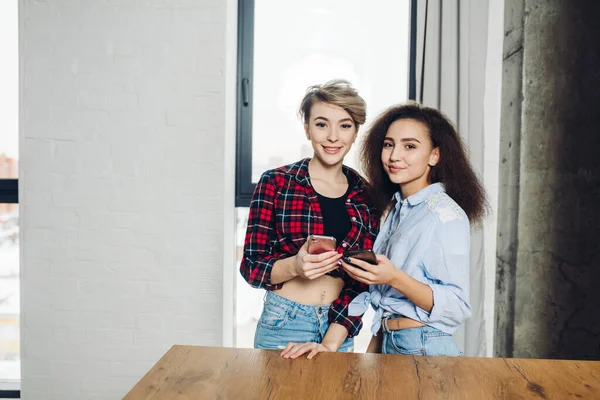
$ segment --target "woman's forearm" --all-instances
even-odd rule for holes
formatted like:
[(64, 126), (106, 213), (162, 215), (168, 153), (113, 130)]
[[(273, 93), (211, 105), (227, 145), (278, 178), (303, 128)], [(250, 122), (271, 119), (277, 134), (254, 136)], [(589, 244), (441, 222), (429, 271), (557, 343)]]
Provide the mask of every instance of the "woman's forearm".
[(331, 323), (321, 343), (330, 350), (336, 352), (342, 345), (348, 336), (348, 332), (347, 328), (340, 324), (336, 323)]
[(434, 305), (433, 292), (431, 287), (416, 280), (401, 270), (397, 270), (395, 276), (389, 284), (400, 292), (416, 305), (427, 312), (431, 312)]
[(271, 273), (271, 284), (277, 284), (282, 283), (290, 280), (294, 278), (298, 275), (294, 267), (294, 261), (295, 256), (290, 257), (278, 260), (274, 264)]

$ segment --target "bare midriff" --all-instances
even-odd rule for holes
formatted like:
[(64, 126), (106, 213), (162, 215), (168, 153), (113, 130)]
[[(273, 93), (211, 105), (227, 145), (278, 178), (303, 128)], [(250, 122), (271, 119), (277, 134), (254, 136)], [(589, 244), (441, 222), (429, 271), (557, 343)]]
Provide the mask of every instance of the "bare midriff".
[(283, 297), (298, 303), (312, 306), (327, 305), (331, 304), (339, 295), (344, 285), (343, 279), (325, 275), (313, 280), (297, 277), (285, 282), (282, 288), (273, 292)]

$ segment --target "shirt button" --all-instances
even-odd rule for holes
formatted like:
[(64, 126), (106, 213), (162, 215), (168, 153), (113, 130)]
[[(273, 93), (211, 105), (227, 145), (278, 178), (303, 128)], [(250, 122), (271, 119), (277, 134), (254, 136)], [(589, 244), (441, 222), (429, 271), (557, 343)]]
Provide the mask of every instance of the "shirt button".
[(347, 243), (343, 242), (345, 243), (342, 243), (342, 247), (345, 247), (343, 248), (347, 247)]
[(349, 199), (347, 199), (346, 202), (349, 203), (352, 201)]
[(356, 222), (357, 218), (356, 220), (356, 217), (352, 217), (351, 220), (354, 222)]

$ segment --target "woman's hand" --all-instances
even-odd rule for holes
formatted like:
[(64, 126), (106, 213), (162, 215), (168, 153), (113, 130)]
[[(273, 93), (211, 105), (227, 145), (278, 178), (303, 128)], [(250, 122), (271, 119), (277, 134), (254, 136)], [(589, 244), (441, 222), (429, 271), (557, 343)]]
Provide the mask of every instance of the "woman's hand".
[(403, 271), (395, 267), (388, 258), (382, 255), (376, 255), (378, 265), (373, 265), (358, 259), (344, 257), (342, 260), (342, 266), (353, 279), (371, 285), (385, 284), (393, 287), (400, 292), (416, 305), (427, 312), (431, 312), (434, 305), (433, 291), (430, 286), (416, 280)]
[(358, 259), (345, 257), (342, 260), (342, 266), (351, 277), (356, 280), (370, 285), (377, 284), (389, 284), (403, 272), (396, 268), (386, 256), (377, 254), (376, 256), (378, 264), (374, 265)]
[(313, 280), (318, 278), (339, 267), (340, 264), (338, 262), (342, 256), (342, 254), (332, 251), (319, 254), (309, 254), (307, 251), (307, 241), (300, 249), (294, 258), (293, 267), (296, 275), (306, 279)]
[(307, 359), (311, 359), (319, 353), (322, 352), (335, 352), (336, 350), (332, 349), (321, 343), (309, 342), (303, 343), (299, 343), (289, 342), (280, 355), (284, 358), (289, 358), (293, 359), (297, 358), (302, 355), (308, 353)]

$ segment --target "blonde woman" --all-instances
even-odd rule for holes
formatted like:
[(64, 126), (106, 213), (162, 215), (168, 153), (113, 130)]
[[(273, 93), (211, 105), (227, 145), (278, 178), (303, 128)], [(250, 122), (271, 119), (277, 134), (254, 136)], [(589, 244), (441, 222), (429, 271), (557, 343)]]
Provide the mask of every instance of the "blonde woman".
[[(305, 133), (314, 150), (314, 157), (264, 172), (257, 185), (250, 204), (249, 219), (240, 271), (250, 285), (267, 290), (263, 311), (258, 322), (255, 338), (255, 348), (282, 349), (281, 355), (286, 358), (296, 358), (304, 354), (310, 359), (320, 352), (353, 351), (353, 338), (361, 328), (361, 316), (348, 316), (348, 304), (356, 295), (366, 290), (367, 286), (349, 277), (341, 267), (340, 259), (345, 250), (360, 248), (372, 248), (377, 228), (377, 220), (366, 194), (364, 181), (357, 172), (343, 165), (344, 158), (351, 148), (366, 117), (366, 105), (355, 89), (346, 81), (336, 80), (308, 88), (300, 107), (299, 113), (303, 120)], [(309, 235), (335, 236), (338, 248), (321, 254), (308, 254), (307, 239)]]

